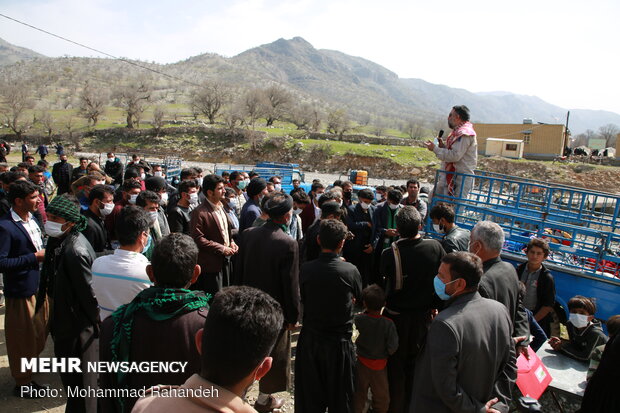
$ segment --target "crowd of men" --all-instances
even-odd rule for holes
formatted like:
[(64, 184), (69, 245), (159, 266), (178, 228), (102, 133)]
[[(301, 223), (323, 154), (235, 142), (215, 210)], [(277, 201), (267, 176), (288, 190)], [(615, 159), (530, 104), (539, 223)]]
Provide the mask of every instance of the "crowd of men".
[[(135, 154), (126, 166), (111, 152), (104, 166), (82, 157), (74, 168), (63, 152), (48, 174), (46, 160), (27, 159), (12, 168), (0, 163), (2, 190), (0, 194), (0, 270), (4, 275), (6, 351), (18, 397), (39, 398), (45, 386), (34, 381), (32, 372), (21, 370), (20, 359), (37, 357), (51, 334), (56, 357), (76, 357), (83, 361), (186, 361), (184, 372), (152, 374), (136, 372), (60, 372), (64, 388), (131, 390), (156, 386), (143, 400), (129, 393), (114, 397), (67, 397), (66, 412), (193, 411), (269, 412), (283, 407), (284, 400), (275, 395), (292, 387), (291, 372), (295, 370), (295, 412), (362, 412), (369, 404), (375, 412), (506, 412), (514, 393), (517, 356), (530, 342), (530, 326), (517, 271), (499, 257), (505, 238), (499, 225), (483, 220), (470, 231), (457, 227), (453, 207), (441, 203), (429, 210), (425, 190), (414, 178), (401, 186), (366, 188), (355, 193), (351, 181), (313, 182), (307, 194), (298, 181), (285, 193), (280, 176), (263, 177), (242, 171), (206, 175), (198, 168), (183, 168), (177, 186), (172, 186), (160, 165), (150, 165)], [(210, 386), (218, 395), (190, 398), (187, 391)], [(259, 379), (259, 394), (253, 406), (244, 401), (247, 391)], [(442, 239), (423, 238), (421, 231), (427, 219)], [(291, 334), (300, 330), (293, 368), (291, 360)], [(162, 389), (178, 391), (176, 397), (156, 397)], [(355, 346), (352, 340), (354, 326), (359, 333)], [(459, 183), (446, 182), (448, 193)]]

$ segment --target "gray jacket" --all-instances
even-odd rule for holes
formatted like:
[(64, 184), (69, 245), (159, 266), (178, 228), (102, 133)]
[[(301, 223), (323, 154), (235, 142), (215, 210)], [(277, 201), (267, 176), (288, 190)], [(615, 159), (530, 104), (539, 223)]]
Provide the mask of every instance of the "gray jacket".
[(425, 346), (416, 363), (413, 391), (410, 412), (431, 412), (435, 413), (450, 412), (485, 412), (485, 403), (495, 397), (499, 397), (499, 402), (492, 407), (502, 412), (508, 411), (516, 365), (514, 345), (510, 335), (512, 330), (509, 316), (504, 306), (493, 300), (482, 298), (478, 292), (457, 296), (432, 322)]
[(445, 234), (445, 235), (441, 241), (442, 246), (447, 253), (459, 251), (468, 251), (469, 247), (470, 235), (470, 231), (459, 227), (455, 225), (449, 232)]

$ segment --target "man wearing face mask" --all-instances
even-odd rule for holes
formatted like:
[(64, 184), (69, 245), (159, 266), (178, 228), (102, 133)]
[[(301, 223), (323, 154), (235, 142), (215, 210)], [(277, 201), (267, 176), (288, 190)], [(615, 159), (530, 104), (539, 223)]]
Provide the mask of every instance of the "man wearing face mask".
[(116, 241), (118, 238), (116, 234), (116, 220), (122, 208), (130, 204), (135, 205), (138, 195), (141, 191), (141, 183), (134, 180), (127, 180), (118, 188), (116, 195), (118, 199), (115, 203), (113, 210), (105, 219), (105, 225), (110, 241)]
[(303, 210), (310, 204), (310, 199), (308, 195), (303, 191), (297, 191), (292, 195), (294, 209), (293, 210), (293, 215), (290, 222), (289, 226), (289, 230), (292, 237), (300, 243), (304, 236), (302, 228), (302, 221), (300, 215)]
[(346, 257), (348, 261), (356, 266), (362, 277), (362, 284), (364, 289), (368, 285), (371, 277), (373, 256), (372, 237), (373, 232), (375, 207), (372, 205), (373, 195), (371, 189), (363, 189), (358, 192), (359, 203), (349, 207), (346, 222), (349, 231), (353, 233), (355, 237), (349, 241), (348, 253)]
[[(53, 257), (47, 262), (53, 271), (51, 297), (51, 303), (50, 332), (54, 341), (54, 352), (57, 358), (71, 357), (80, 358), (82, 366), (98, 360), (98, 356), (95, 341), (98, 336), (99, 314), (98, 304), (92, 289), (92, 275), (91, 268), (96, 256), (91, 245), (81, 232), (87, 227), (87, 218), (81, 214), (76, 198), (67, 194), (53, 198), (47, 208), (48, 220), (45, 225), (45, 230), (48, 236), (59, 239), (60, 245), (52, 251)], [(65, 390), (70, 387), (80, 389), (97, 388), (97, 374), (84, 369), (83, 372), (59, 373)], [(93, 397), (68, 397), (66, 409), (69, 412), (96, 411), (97, 400)]]
[(385, 278), (386, 303), (383, 315), (393, 320), (399, 336), (399, 346), (396, 352), (388, 358), (387, 370), (390, 387), (390, 405), (389, 412), (400, 413), (410, 404), (414, 368), (417, 356), (422, 346), (434, 312), (442, 306), (434, 294), (433, 281), (445, 253), (438, 240), (424, 239), (418, 234), (422, 218), (413, 205), (400, 208), (395, 217), (396, 225), (401, 238), (382, 251), (379, 274)]
[(122, 184), (123, 164), (121, 163), (119, 158), (115, 157), (115, 154), (110, 152), (111, 153), (107, 153), (107, 160), (104, 166), (104, 172), (113, 179), (112, 184), (116, 187)]
[(447, 253), (458, 251), (469, 251), (470, 231), (459, 227), (455, 223), (455, 214), (453, 209), (450, 205), (443, 203), (439, 203), (433, 207), (430, 213), (430, 217), (432, 221), (434, 231), (443, 235), (441, 242), (442, 246)]
[(302, 220), (302, 229), (304, 233), (307, 233), (308, 228), (315, 222), (320, 219), (321, 215), (321, 209), (318, 203), (320, 197), (325, 191), (325, 187), (322, 183), (318, 182), (313, 182), (311, 188), (309, 195), (312, 202), (301, 212), (300, 216)]
[(54, 164), (52, 168), (52, 177), (54, 182), (57, 186), (57, 195), (59, 195), (70, 192), (70, 187), (72, 182), (72, 178), (73, 166), (67, 162), (67, 155), (63, 154), (59, 156), (59, 162)]
[(505, 241), (504, 232), (498, 224), (488, 221), (481, 221), (476, 224), (471, 232), (469, 250), (482, 259), (484, 274), (480, 282), (479, 291), (483, 297), (493, 299), (503, 304), (507, 309), (513, 324), (513, 339), (521, 344), (517, 346), (517, 352), (527, 353), (527, 345), (529, 341), (529, 321), (523, 305), (519, 279), (515, 267), (501, 259), (500, 255)]
[(408, 411), (446, 413), (460, 411), (499, 413), (508, 412), (511, 396), (511, 389), (514, 383), (510, 378), (517, 373), (510, 361), (515, 358), (514, 346), (511, 339), (511, 322), (504, 306), (493, 300), (484, 298), (477, 292), (482, 273), (482, 261), (472, 253), (457, 252), (444, 256), (433, 284), (436, 294), (448, 305), (433, 321), (420, 356), (416, 362), (412, 401)]
[(271, 196), (265, 206), (269, 219), (264, 225), (247, 229), (241, 236), (240, 254), (235, 265), (235, 284), (251, 286), (265, 291), (281, 304), (284, 314), (284, 323), (274, 350), (271, 355), (274, 360), (274, 368), (260, 381), (258, 397), (254, 407), (260, 412), (269, 412), (282, 406), (284, 401), (273, 396), (273, 393), (289, 390), (290, 384), (291, 343), (290, 332), (299, 320), (300, 309), (299, 274), (299, 245), (286, 232), (286, 226), (293, 212), (293, 199), (288, 195), (279, 193)]
[(96, 185), (90, 191), (88, 198), (89, 205), (87, 210), (83, 210), (82, 213), (88, 220), (87, 226), (82, 232), (98, 255), (104, 254), (106, 250), (111, 250), (109, 239), (105, 226), (104, 219), (114, 210), (113, 195), (113, 191), (110, 187), (103, 185)]
[(150, 226), (150, 243), (146, 246), (146, 250), (142, 253), (150, 260), (154, 247), (162, 238), (170, 233), (168, 223), (160, 205), (161, 200), (158, 194), (150, 190), (146, 190), (139, 193), (135, 205), (144, 209), (149, 214)]
[(348, 181), (343, 181), (345, 182), (342, 182), (343, 201), (344, 207), (348, 207), (353, 205), (353, 186), (352, 182)]
[(267, 182), (262, 178), (253, 178), (250, 182), (247, 188), (247, 193), (248, 199), (241, 211), (239, 232), (242, 233), (247, 228), (251, 228), (254, 222), (261, 214), (260, 204), (263, 197), (267, 195)]
[(281, 192), (282, 190), (282, 186), (281, 184), (282, 180), (280, 176), (273, 176), (269, 178), (269, 182), (273, 183), (275, 192)]
[(171, 233), (183, 233), (190, 236), (190, 214), (194, 208), (198, 206), (199, 201), (198, 192), (198, 186), (194, 180), (188, 180), (186, 181), (182, 181), (179, 185), (178, 192), (180, 197), (176, 204), (168, 210), (168, 221)]
[(393, 189), (388, 192), (388, 200), (380, 207), (376, 208), (374, 221), (375, 225), (373, 235), (373, 247), (377, 252), (380, 255), (383, 249), (390, 247), (392, 242), (396, 240), (398, 236), (398, 232), (396, 226), (395, 216), (401, 206), (400, 203), (402, 199), (402, 192), (396, 189)]
[(237, 201), (235, 207), (235, 211), (238, 217), (240, 217), (242, 209), (247, 200), (246, 195), (244, 192), (246, 189), (250, 181), (246, 180), (242, 172), (238, 171), (233, 171), (230, 175), (230, 186), (235, 192)]
[(122, 209), (116, 224), (120, 246), (110, 255), (101, 256), (95, 260), (92, 267), (93, 283), (93, 288), (99, 304), (101, 319), (103, 320), (109, 316), (121, 305), (128, 303), (141, 291), (151, 285), (146, 272), (146, 267), (150, 261), (141, 253), (148, 244), (150, 225), (150, 219), (147, 212), (137, 206), (127, 206)]
[[(282, 312), (279, 304), (271, 297), (257, 289), (245, 287), (230, 287), (223, 290), (215, 296), (204, 323), (204, 328), (197, 333), (195, 342), (201, 359), (201, 369), (180, 386), (174, 386), (172, 390), (180, 390), (179, 395), (172, 397), (158, 397), (155, 393), (139, 400), (136, 404), (134, 413), (148, 412), (153, 413), (179, 411), (191, 413), (204, 412), (255, 413), (254, 409), (244, 400), (250, 388), (256, 380), (261, 380), (270, 369), (274, 361), (269, 355), (279, 334), (282, 321)], [(215, 390), (209, 395), (193, 395), (194, 392), (211, 388)]]

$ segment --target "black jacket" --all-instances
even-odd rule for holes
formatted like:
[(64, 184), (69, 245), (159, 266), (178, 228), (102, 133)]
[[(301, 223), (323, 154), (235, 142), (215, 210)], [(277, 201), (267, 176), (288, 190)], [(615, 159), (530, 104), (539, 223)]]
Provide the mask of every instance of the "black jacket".
[[(549, 306), (552, 307), (555, 305), (555, 286), (554, 279), (549, 270), (543, 264), (538, 277), (538, 282), (536, 290), (537, 294), (537, 301), (534, 310), (532, 311), (534, 315), (543, 307)], [(517, 267), (517, 274), (520, 279), (527, 263), (523, 263)]]
[(522, 303), (522, 296), (520, 292), (519, 280), (515, 269), (511, 264), (502, 261), (499, 256), (488, 260), (483, 263), (484, 273), (479, 285), (479, 292), (483, 297), (493, 299), (505, 305), (507, 309), (513, 324), (513, 337), (525, 336), (529, 337), (529, 325), (528, 318)]
[(72, 177), (73, 167), (70, 163), (66, 162), (58, 162), (53, 165), (52, 171), (52, 175), (54, 182), (58, 187), (57, 196), (70, 191), (70, 186), (72, 182)]
[(449, 232), (445, 234), (445, 235), (441, 241), (441, 243), (446, 253), (449, 253), (457, 251), (468, 251), (470, 238), (470, 231), (459, 227), (455, 225)]
[(104, 172), (113, 179), (113, 184), (119, 185), (122, 184), (123, 178), (122, 180), (123, 174), (123, 165), (118, 158), (115, 158), (114, 161), (106, 161), (104, 168)]
[(168, 220), (169, 228), (171, 233), (181, 233), (185, 234), (190, 235), (190, 230), (189, 226), (191, 217), (190, 215), (191, 209), (182, 207), (177, 204), (175, 206), (168, 210)]
[[(369, 244), (372, 245), (373, 239), (372, 240), (375, 216), (375, 207), (371, 205), (368, 210), (364, 210), (359, 203), (358, 203), (349, 207), (346, 223), (348, 228), (356, 237), (349, 241), (348, 247), (352, 254), (357, 254), (362, 253), (364, 246)], [(372, 226), (367, 226), (369, 221)]]
[(94, 214), (90, 209), (82, 210), (82, 214), (88, 218), (88, 226), (82, 233), (90, 243), (94, 251), (99, 255), (107, 249), (111, 249), (107, 233), (103, 219)]
[(53, 297), (50, 332), (55, 337), (67, 338), (74, 337), (87, 327), (94, 326), (96, 331), (99, 320), (99, 313), (98, 304), (92, 288), (92, 277), (91, 268), (96, 255), (88, 240), (80, 233), (69, 233), (56, 252)]

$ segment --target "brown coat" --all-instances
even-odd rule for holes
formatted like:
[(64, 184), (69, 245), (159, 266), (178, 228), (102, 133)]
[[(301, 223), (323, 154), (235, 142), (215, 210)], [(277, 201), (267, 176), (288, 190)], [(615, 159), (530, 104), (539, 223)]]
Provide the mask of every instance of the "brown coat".
[[(221, 271), (224, 261), (224, 254), (225, 246), (219, 222), (216, 217), (213, 209), (209, 202), (206, 201), (192, 211), (191, 215), (190, 226), (191, 236), (195, 241), (199, 249), (198, 263), (201, 267), (203, 273), (213, 273)], [(232, 224), (226, 213), (228, 224), (228, 228), (229, 238), (232, 243)]]

